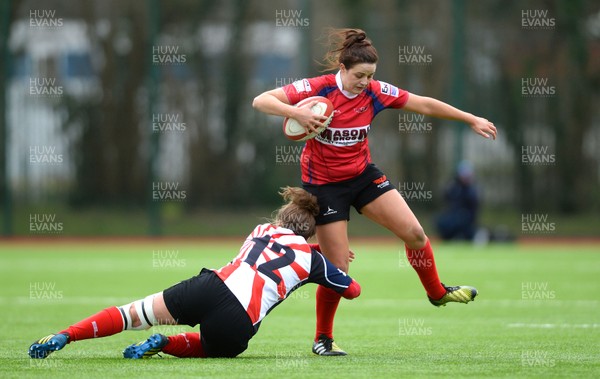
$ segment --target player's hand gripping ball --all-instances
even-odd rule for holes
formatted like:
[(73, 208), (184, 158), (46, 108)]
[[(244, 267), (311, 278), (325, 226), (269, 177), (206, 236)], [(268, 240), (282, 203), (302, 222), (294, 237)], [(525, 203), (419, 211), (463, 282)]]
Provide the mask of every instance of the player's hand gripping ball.
[(327, 120), (323, 121), (324, 127), (317, 128), (317, 132), (307, 131), (296, 119), (286, 117), (283, 122), (283, 130), (286, 137), (295, 141), (305, 141), (315, 137), (328, 127), (333, 117), (334, 111), (332, 102), (327, 98), (320, 96), (312, 96), (301, 101), (294, 106), (299, 107), (318, 100), (318, 103), (314, 105), (311, 109), (313, 113), (327, 117)]

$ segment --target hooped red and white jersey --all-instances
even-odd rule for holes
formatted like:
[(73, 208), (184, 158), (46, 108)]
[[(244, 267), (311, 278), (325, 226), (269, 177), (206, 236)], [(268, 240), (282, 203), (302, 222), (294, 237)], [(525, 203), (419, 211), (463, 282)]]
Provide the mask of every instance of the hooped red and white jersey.
[(294, 290), (304, 284), (311, 282), (321, 284), (333, 289), (347, 298), (358, 296), (360, 292), (360, 286), (343, 272), (335, 267), (321, 254), (310, 246), (303, 237), (294, 234), (291, 230), (269, 224), (262, 224), (257, 226), (247, 238), (242, 246), (238, 255), (227, 265), (215, 271), (240, 302), (248, 314), (254, 326), (258, 323), (267, 315), (269, 311), (281, 302)]
[(332, 101), (334, 109), (334, 116), (328, 128), (318, 136), (307, 141), (304, 147), (301, 158), (302, 181), (311, 184), (323, 184), (351, 179), (363, 172), (367, 165), (371, 163), (371, 159), (367, 136), (371, 127), (372, 120), (381, 111), (387, 108), (402, 108), (408, 100), (409, 93), (383, 81), (371, 80), (367, 88), (357, 95), (351, 94), (343, 90), (340, 73), (335, 74), (330, 74), (317, 77), (299, 80), (282, 87), (288, 98), (290, 104), (295, 104), (302, 100), (311, 96), (323, 96)]

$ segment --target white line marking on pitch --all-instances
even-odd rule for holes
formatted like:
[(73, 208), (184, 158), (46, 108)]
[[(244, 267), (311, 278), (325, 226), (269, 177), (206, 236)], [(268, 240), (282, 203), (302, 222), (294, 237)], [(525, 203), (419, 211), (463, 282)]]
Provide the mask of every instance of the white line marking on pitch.
[(599, 328), (600, 324), (593, 323), (591, 324), (564, 324), (542, 323), (512, 323), (507, 325), (507, 327), (512, 328), (549, 328), (547, 329), (554, 328), (580, 328), (584, 329), (589, 328)]

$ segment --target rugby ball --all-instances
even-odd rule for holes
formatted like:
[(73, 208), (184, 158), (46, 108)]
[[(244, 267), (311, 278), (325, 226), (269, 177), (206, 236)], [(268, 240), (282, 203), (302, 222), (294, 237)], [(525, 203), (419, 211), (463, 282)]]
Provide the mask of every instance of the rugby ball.
[(315, 137), (328, 127), (333, 117), (334, 111), (332, 102), (327, 98), (320, 96), (313, 96), (305, 99), (294, 105), (298, 107), (311, 103), (318, 99), (318, 102), (311, 109), (313, 113), (327, 117), (327, 120), (323, 122), (324, 126), (317, 129), (317, 132), (307, 132), (303, 126), (295, 119), (286, 117), (283, 122), (283, 131), (286, 137), (295, 141), (305, 141)]

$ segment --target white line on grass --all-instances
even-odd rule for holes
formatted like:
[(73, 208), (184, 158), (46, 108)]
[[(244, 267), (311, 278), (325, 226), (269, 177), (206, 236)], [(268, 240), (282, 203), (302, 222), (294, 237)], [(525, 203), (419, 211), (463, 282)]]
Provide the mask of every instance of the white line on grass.
[(600, 324), (593, 323), (589, 324), (568, 324), (562, 323), (564, 324), (544, 323), (511, 323), (506, 326), (510, 328), (525, 328), (548, 329), (557, 328), (578, 329), (599, 328)]
[[(545, 300), (509, 299), (481, 299), (477, 298), (468, 306), (492, 307), (496, 308), (501, 307), (510, 308), (517, 307), (526, 308), (546, 306), (547, 307), (562, 307), (566, 306), (577, 307), (596, 307), (600, 306), (600, 301), (596, 300), (561, 300), (557, 299)], [(352, 306), (373, 307), (386, 307), (391, 305), (414, 306), (422, 305), (428, 307), (432, 307), (427, 299), (380, 299), (374, 298), (360, 297), (354, 301), (351, 302)]]
[[(0, 297), (0, 304), (4, 305), (7, 304), (23, 305), (58, 304), (64, 305), (65, 304), (88, 305), (93, 304), (97, 304), (101, 306), (105, 304), (120, 305), (135, 300), (135, 297), (84, 297), (62, 296), (59, 298), (46, 298), (42, 297), (38, 298), (24, 297)], [(139, 299), (144, 296), (138, 296)]]

